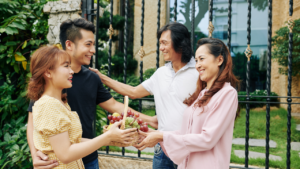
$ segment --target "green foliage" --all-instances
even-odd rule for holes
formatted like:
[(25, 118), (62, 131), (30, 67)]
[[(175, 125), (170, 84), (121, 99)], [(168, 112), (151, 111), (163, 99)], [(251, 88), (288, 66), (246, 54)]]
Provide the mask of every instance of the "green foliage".
[[(279, 67), (279, 73), (287, 75), (288, 58), (289, 40), (289, 30), (287, 26), (281, 28), (275, 32), (276, 34), (272, 39), (273, 43), (272, 44), (273, 48), (272, 57), (274, 60), (278, 62), (281, 67)], [(293, 43), (292, 62), (292, 74), (293, 76), (300, 75), (300, 19), (294, 21), (295, 23), (293, 30)]]
[(28, 78), (31, 77), (29, 70), (30, 61), (29, 60), (32, 53), (43, 44), (47, 43), (46, 36), (48, 28), (47, 24), (48, 16), (42, 13), (43, 5), (47, 2), (46, 0), (34, 1), (30, 2), (21, 0), (0, 0), (0, 11), (1, 15), (0, 22), (0, 102), (0, 141), (0, 166), (5, 166), (5, 168), (31, 168), (32, 166), (31, 158), (26, 139), (26, 128), (24, 123), (27, 118), (27, 114), (28, 101), (26, 98), (26, 87)]
[(268, 2), (267, 0), (254, 0), (253, 2), (252, 0), (253, 6), (255, 9), (256, 7), (258, 11), (264, 11), (266, 8), (267, 10)]
[[(109, 39), (109, 35), (108, 37), (107, 30), (109, 29), (110, 13), (111, 12), (105, 11), (104, 12), (103, 17), (99, 18), (99, 32), (98, 30), (99, 39), (101, 39), (101, 41), (107, 42)], [(111, 71), (112, 74), (121, 76), (123, 72), (124, 64), (124, 53), (120, 51), (116, 51), (111, 60), (112, 64)], [(129, 46), (127, 52), (127, 73), (129, 74), (133, 74), (137, 66), (137, 62), (133, 57), (133, 50), (132, 52), (133, 46)], [(99, 60), (100, 66), (108, 64), (108, 48), (107, 43), (103, 43), (99, 46), (105, 48), (103, 49), (98, 51)], [(118, 15), (114, 15), (113, 18), (113, 25), (112, 25), (114, 30), (123, 30), (124, 26), (124, 21), (125, 21), (124, 17)], [(112, 37), (112, 41), (114, 41), (118, 40), (118, 36), (117, 35), (113, 35)]]
[(151, 69), (147, 69), (143, 74), (143, 79), (144, 81), (148, 79), (155, 73), (156, 69), (157, 68), (149, 68)]
[[(255, 90), (255, 91), (250, 93), (250, 96), (263, 96), (267, 96), (267, 90)], [(262, 107), (266, 105), (265, 103), (251, 103), (250, 106), (250, 108)], [(265, 102), (267, 101), (267, 98), (261, 98), (251, 97), (250, 100), (250, 101), (254, 101)], [(238, 91), (238, 95), (242, 95), (244, 96), (248, 94), (244, 91), (240, 91), (239, 93)], [(278, 102), (278, 98), (270, 98), (270, 101), (273, 102)], [(241, 103), (239, 104), (241, 108), (245, 108), (246, 107), (246, 103)], [(241, 101), (246, 101), (246, 97), (239, 97), (238, 100)], [(271, 92), (270, 95), (271, 96), (278, 96), (275, 92)], [(276, 105), (272, 104), (272, 106), (278, 106), (279, 108), (279, 105)]]
[[(104, 8), (109, 4), (110, 0), (99, 0), (99, 3), (100, 7)], [(94, 0), (95, 5), (97, 2), (97, 0)]]
[[(106, 41), (110, 40), (109, 39), (109, 37), (107, 33), (108, 29), (110, 25), (110, 12), (104, 10), (103, 17), (99, 18), (99, 32), (98, 30), (99, 39)], [(114, 30), (122, 30), (124, 26), (125, 20), (125, 18), (121, 16), (117, 15), (114, 15), (113, 18), (113, 23), (112, 25)], [(118, 40), (118, 38), (115, 34), (114, 36), (113, 34), (112, 39), (114, 41)]]
[(3, 137), (3, 142), (0, 143), (0, 166), (2, 166), (6, 168), (30, 168), (32, 165), (32, 161), (31, 159), (29, 147), (27, 143), (26, 136), (26, 130), (27, 128), (23, 122), (26, 116), (22, 116), (17, 119), (17, 120), (12, 119), (11, 118), (10, 123), (6, 123), (0, 132), (0, 137)]
[[(233, 71), (234, 75), (238, 77), (241, 82), (241, 86), (240, 90), (243, 91), (247, 90), (246, 89), (246, 79), (247, 63), (247, 59), (244, 53), (237, 53), (236, 52), (235, 57), (232, 57), (234, 65), (233, 66)], [(253, 55), (251, 56), (250, 69), (250, 91), (255, 91), (253, 90), (257, 89), (255, 82), (259, 81), (263, 84), (265, 83), (266, 75), (266, 71), (264, 70), (259, 71), (259, 60), (257, 56)]]

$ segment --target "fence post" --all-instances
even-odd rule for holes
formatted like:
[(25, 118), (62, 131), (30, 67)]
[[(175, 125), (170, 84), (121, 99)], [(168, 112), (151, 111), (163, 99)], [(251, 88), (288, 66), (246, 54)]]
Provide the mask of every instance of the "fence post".
[[(125, 0), (125, 17), (124, 34), (124, 67), (123, 74), (124, 72), (123, 78), (124, 84), (126, 84), (127, 70), (127, 52), (128, 36), (128, 11), (129, 1), (127, 0)], [(125, 154), (125, 149), (126, 148), (122, 147), (122, 156), (126, 155)]]
[[(247, 96), (246, 100), (249, 101), (250, 101), (249, 92), (250, 84), (249, 86), (250, 76), (250, 63), (251, 63), (250, 59), (253, 52), (252, 51), (250, 47), (251, 37), (251, 0), (248, 0), (248, 6), (247, 25), (247, 47), (245, 51), (245, 54), (248, 59), (247, 58), (247, 63), (246, 82), (246, 90)], [(249, 157), (248, 158), (249, 152), (249, 129), (250, 111), (250, 107), (249, 103), (246, 103), (246, 129), (245, 148), (245, 167), (248, 167), (248, 163)]]
[(268, 169), (269, 167), (269, 136), (270, 130), (269, 132), (270, 124), (270, 96), (271, 76), (271, 55), (272, 31), (272, 0), (269, 0), (268, 5), (268, 51), (267, 70), (267, 76), (266, 85), (267, 95), (266, 114), (266, 158), (265, 162), (266, 164), (265, 168)]
[(191, 46), (193, 53), (194, 51), (194, 29), (195, 15), (195, 0), (192, 0), (192, 11), (191, 16), (192, 14), (191, 19)]
[[(160, 9), (161, 11), (160, 7), (161, 9), (161, 4), (160, 0), (158, 0), (158, 2), (157, 9), (158, 7), (157, 11), (158, 15), (157, 13), (157, 32), (160, 28)], [(160, 52), (159, 50), (159, 46), (160, 42), (159, 44), (159, 39), (157, 39), (157, 43), (156, 58), (156, 69), (160, 68), (159, 67), (159, 58), (160, 60), (159, 56)]]
[(291, 92), (292, 74), (292, 61), (293, 43), (293, 31), (294, 23), (292, 19), (291, 18), (293, 14), (293, 0), (289, 0), (289, 16), (290, 18), (288, 22), (289, 34), (289, 46), (288, 51), (289, 49), (288, 60), (288, 91), (287, 96), (288, 96), (287, 100), (288, 104), (287, 125), (287, 159), (286, 163), (287, 165), (287, 169), (290, 169), (290, 153), (291, 145), (290, 147), (291, 137), (290, 139), (291, 133), (291, 103), (292, 101), (291, 96)]

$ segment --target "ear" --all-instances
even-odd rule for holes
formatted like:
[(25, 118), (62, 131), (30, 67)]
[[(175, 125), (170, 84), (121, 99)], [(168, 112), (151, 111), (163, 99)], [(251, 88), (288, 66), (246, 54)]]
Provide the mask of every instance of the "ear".
[(48, 70), (46, 70), (46, 72), (44, 74), (45, 77), (50, 79), (52, 76), (50, 71)]
[(65, 42), (66, 48), (66, 50), (68, 50), (72, 51), (74, 43), (72, 41), (68, 40)]
[(224, 59), (222, 55), (220, 55), (220, 57), (219, 55), (217, 59), (218, 65), (219, 66), (221, 66), (224, 61)]

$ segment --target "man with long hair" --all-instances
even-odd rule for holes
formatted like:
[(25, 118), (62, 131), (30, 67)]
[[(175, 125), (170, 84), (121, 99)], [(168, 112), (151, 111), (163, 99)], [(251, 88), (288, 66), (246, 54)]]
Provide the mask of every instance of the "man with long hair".
[[(90, 68), (99, 75), (103, 83), (105, 84), (115, 91), (123, 95), (128, 95), (131, 99), (141, 98), (150, 95), (154, 95), (158, 125), (158, 130), (163, 131), (172, 131), (179, 130), (181, 126), (183, 114), (187, 106), (182, 102), (192, 94), (193, 94), (196, 89), (197, 80), (199, 75), (195, 68), (195, 61), (193, 57), (193, 52), (191, 46), (190, 34), (187, 28), (183, 24), (177, 23), (169, 23), (161, 28), (157, 33), (157, 37), (160, 43), (160, 50), (163, 54), (164, 60), (168, 62), (165, 66), (160, 67), (150, 78), (138, 86), (134, 87), (118, 82), (102, 74), (97, 70)], [(178, 168), (164, 153), (161, 149), (160, 144), (146, 145), (148, 147), (156, 146), (153, 148), (155, 149), (153, 163), (153, 168), (157, 169), (162, 168)]]
[[(76, 18), (78, 19), (64, 21), (60, 26), (60, 40), (63, 48), (71, 57), (71, 67), (74, 72), (72, 81), (73, 87), (66, 90), (68, 102), (72, 110), (77, 112), (79, 116), (82, 125), (83, 133), (82, 137), (91, 139), (95, 137), (93, 128), (94, 123), (96, 119), (95, 114), (97, 105), (111, 113), (116, 112), (122, 113), (124, 109), (124, 105), (116, 101), (104, 87), (99, 77), (99, 76), (82, 65), (89, 65), (91, 58), (95, 52), (95, 38), (94, 40), (95, 27), (92, 23), (82, 18)], [(31, 102), (28, 109), (29, 114), (27, 132), (27, 138), (33, 160), (34, 168), (52, 168), (58, 165), (57, 161), (48, 160), (47, 156), (36, 150), (33, 143), (33, 127), (32, 107), (35, 102)], [(82, 159), (86, 169), (99, 169), (97, 150), (91, 154)], [(158, 126), (156, 117), (152, 117), (139, 113), (142, 120), (154, 127)], [(138, 112), (131, 110), (137, 113)]]

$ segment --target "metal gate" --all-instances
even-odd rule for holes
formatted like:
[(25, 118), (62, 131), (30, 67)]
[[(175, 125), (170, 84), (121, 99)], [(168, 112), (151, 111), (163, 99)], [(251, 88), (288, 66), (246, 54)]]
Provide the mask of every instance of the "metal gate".
[[(289, 34), (288, 79), (287, 96), (270, 96), (271, 89), (271, 62), (272, 22), (272, 0), (268, 0), (268, 28), (267, 67), (266, 84), (267, 96), (252, 96), (249, 94), (250, 82), (250, 67), (252, 51), (251, 48), (251, 6), (252, 0), (247, 0), (248, 4), (247, 27), (247, 48), (244, 55), (248, 58), (247, 62), (246, 83), (246, 91), (247, 95), (239, 95), (238, 97), (242, 97), (246, 98), (246, 101), (238, 101), (246, 104), (246, 124), (245, 163), (244, 167), (239, 167), (231, 166), (231, 168), (248, 168), (249, 154), (249, 132), (250, 104), (261, 103), (266, 104), (266, 135), (265, 168), (269, 169), (269, 154), (270, 114), (270, 104), (288, 104), (287, 111), (288, 111), (287, 118), (287, 125), (286, 168), (290, 169), (291, 131), (291, 104), (300, 104), (298, 103), (292, 102), (292, 98), (299, 99), (300, 97), (292, 97), (291, 94), (292, 72), (292, 61), (293, 39), (293, 34), (292, 29), (293, 25), (293, 21), (289, 19), (288, 26), (290, 31)], [(94, 9), (94, 0), (82, 0), (82, 17), (94, 22), (93, 16), (96, 16), (96, 23), (98, 26), (99, 18), (99, 0), (97, 0), (97, 9)], [(125, 12), (124, 41), (124, 71), (123, 82), (126, 83), (127, 55), (128, 33), (128, 20), (129, 0), (125, 0), (125, 7), (124, 5)], [(140, 65), (140, 83), (143, 83), (143, 62), (142, 58), (146, 55), (143, 49), (144, 41), (144, 16), (145, 0), (142, 0), (141, 12), (141, 37), (139, 54), (141, 58)], [(113, 28), (112, 26), (113, 20), (113, 0), (110, 0), (110, 29), (109, 27), (110, 36), (109, 40), (108, 75), (110, 78), (111, 74), (112, 41)], [(228, 38), (227, 45), (230, 50), (231, 48), (231, 29), (232, 7), (232, 0), (228, 0), (228, 27), (227, 34)], [(209, 0), (209, 37), (212, 37), (214, 28), (212, 23), (213, 17), (213, 0)], [(194, 37), (195, 7), (195, 0), (192, 0), (191, 37)], [(159, 0), (157, 2), (158, 11), (157, 9), (157, 30), (160, 26), (161, 1)], [(156, 68), (159, 68), (159, 42), (157, 38), (156, 47)], [(285, 0), (289, 2), (289, 16), (293, 16), (293, 0)], [(270, 98), (286, 98), (288, 102), (271, 102)], [(177, 0), (174, 0), (174, 21), (177, 22)], [(250, 101), (251, 97), (262, 98), (266, 98), (267, 101), (263, 102), (254, 101)], [(96, 33), (96, 56), (98, 56), (98, 34)], [(139, 99), (139, 110), (141, 113), (142, 107), (142, 99)], [(125, 156), (125, 148), (122, 148), (122, 156)], [(99, 68), (97, 59), (95, 59), (95, 64), (97, 68)], [(109, 154), (109, 145), (106, 149), (106, 154)], [(142, 158), (139, 150), (137, 158)], [(191, 38), (192, 42), (194, 46), (194, 38)], [(98, 32), (97, 26), (95, 31)], [(191, 49), (194, 49), (193, 45)]]

